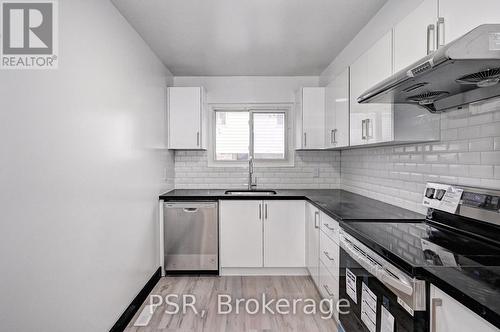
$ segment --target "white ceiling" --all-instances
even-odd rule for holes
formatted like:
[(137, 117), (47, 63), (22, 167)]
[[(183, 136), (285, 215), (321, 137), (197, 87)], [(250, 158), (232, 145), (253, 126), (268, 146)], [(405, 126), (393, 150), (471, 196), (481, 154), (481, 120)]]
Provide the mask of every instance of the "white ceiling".
[(319, 75), (337, 55), (383, 5), (388, 0), (142, 0), (112, 0), (114, 4), (151, 47), (175, 76), (226, 76), (253, 75), (274, 76)]

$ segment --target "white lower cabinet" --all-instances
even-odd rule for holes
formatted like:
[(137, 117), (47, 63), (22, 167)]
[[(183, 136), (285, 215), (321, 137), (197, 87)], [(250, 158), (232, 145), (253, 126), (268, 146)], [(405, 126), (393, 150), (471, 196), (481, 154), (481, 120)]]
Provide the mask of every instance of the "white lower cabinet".
[(305, 267), (305, 224), (304, 220), (305, 210), (305, 201), (292, 201), (270, 200), (264, 202), (264, 233), (264, 267)]
[(288, 200), (221, 200), (219, 204), (220, 240), (220, 259), (222, 268), (293, 267), (305, 267), (305, 244), (304, 201)]
[(319, 283), (319, 244), (320, 228), (319, 224), (320, 220), (320, 211), (310, 203), (306, 202), (305, 212), (306, 220), (306, 240), (307, 256), (306, 263), (307, 269), (311, 277), (317, 286)]
[[(339, 299), (339, 274), (340, 252), (338, 236), (339, 236), (339, 223), (316, 208), (310, 203), (306, 203), (306, 225), (307, 233), (306, 242), (307, 252), (307, 268), (318, 290), (323, 298), (333, 300), (335, 307)], [(338, 321), (338, 312), (334, 310), (335, 314), (334, 316)]]
[(431, 318), (431, 325), (429, 329), (432, 332), (462, 332), (475, 331), (488, 332), (499, 331), (498, 329), (478, 315), (470, 310), (453, 298), (435, 286), (431, 284), (430, 296)]
[(230, 201), (220, 201), (219, 206), (220, 238), (220, 261), (221, 267), (262, 267), (263, 248), (262, 245), (262, 201), (246, 200), (232, 200)]
[(338, 322), (339, 317), (338, 311), (336, 310), (339, 299), (339, 283), (338, 279), (331, 274), (329, 270), (321, 260), (319, 270), (319, 283), (317, 286), (321, 294), (322, 298), (328, 299), (332, 301), (334, 316)]

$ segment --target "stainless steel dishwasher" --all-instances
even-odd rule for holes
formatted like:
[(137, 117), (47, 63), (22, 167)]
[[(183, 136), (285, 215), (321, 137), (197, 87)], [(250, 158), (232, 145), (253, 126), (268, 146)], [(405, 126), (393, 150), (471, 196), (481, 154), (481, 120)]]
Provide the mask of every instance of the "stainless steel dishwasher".
[(218, 260), (218, 202), (165, 202), (164, 207), (164, 264), (166, 273), (173, 272), (188, 272), (217, 273), (219, 265)]

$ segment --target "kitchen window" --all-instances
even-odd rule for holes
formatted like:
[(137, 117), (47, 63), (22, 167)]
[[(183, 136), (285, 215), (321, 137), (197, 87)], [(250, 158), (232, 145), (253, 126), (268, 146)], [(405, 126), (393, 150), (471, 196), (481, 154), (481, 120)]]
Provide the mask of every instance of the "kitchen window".
[(284, 109), (214, 109), (212, 131), (212, 160), (208, 162), (212, 166), (246, 166), (251, 156), (257, 165), (273, 166), (290, 166), (293, 162), (289, 148), (289, 123), (288, 111)]

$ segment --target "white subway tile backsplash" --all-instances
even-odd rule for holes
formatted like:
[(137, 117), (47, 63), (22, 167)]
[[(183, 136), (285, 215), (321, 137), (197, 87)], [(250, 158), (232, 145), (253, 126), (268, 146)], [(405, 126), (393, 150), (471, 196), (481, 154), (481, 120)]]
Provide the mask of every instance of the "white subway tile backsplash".
[(484, 164), (492, 165), (496, 165), (500, 164), (500, 151), (492, 151), (490, 152), (482, 152), (481, 155), (481, 163)]
[[(256, 167), (254, 173), (258, 187), (278, 188), (283, 189), (303, 188), (330, 189), (340, 187), (340, 151), (297, 151), (295, 157), (295, 167), (270, 167), (262, 168)], [(208, 157), (206, 151), (175, 151), (175, 169), (176, 173), (175, 188), (196, 188), (205, 189), (228, 188), (244, 188), (248, 182), (248, 169), (244, 167), (208, 167)], [(319, 169), (320, 173), (318, 178), (313, 177), (315, 169)]]
[[(347, 190), (394, 204), (394, 197), (388, 194), (397, 191), (400, 206), (422, 213), (426, 211), (421, 204), (422, 196), (426, 182), (438, 182), (451, 183), (467, 186), (474, 186), (500, 189), (500, 97), (497, 102), (489, 102), (460, 110), (446, 112), (441, 115), (442, 119), (441, 141), (437, 143), (415, 144), (392, 147), (392, 151), (387, 151), (387, 148), (373, 147), (351, 150), (344, 150), (341, 154), (341, 187)], [(390, 171), (384, 174), (375, 174), (372, 170), (382, 168)], [(362, 164), (357, 160), (363, 160)]]
[(493, 137), (486, 137), (488, 138), (471, 139), (469, 143), (469, 151), (481, 151), (479, 152), (485, 151), (489, 151), (493, 150), (493, 144), (494, 142)]

